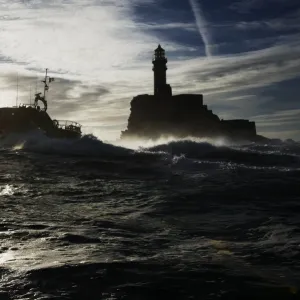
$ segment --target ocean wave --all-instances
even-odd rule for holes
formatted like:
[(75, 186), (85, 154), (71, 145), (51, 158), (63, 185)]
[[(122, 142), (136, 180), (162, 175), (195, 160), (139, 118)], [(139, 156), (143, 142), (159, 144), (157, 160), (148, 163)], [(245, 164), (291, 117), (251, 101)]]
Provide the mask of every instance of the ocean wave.
[(9, 148), (14, 150), (34, 152), (44, 154), (50, 154), (87, 157), (108, 157), (124, 159), (136, 159), (141, 160), (146, 163), (157, 159), (158, 157), (168, 161), (172, 164), (176, 163), (178, 157), (182, 160), (187, 159), (217, 162), (229, 162), (239, 164), (262, 166), (275, 166), (296, 167), (300, 167), (300, 147), (298, 143), (291, 144), (287, 143), (260, 145), (253, 143), (246, 145), (230, 145), (220, 141), (207, 141), (199, 139), (190, 139), (166, 141), (161, 141), (161, 144), (141, 144), (137, 148), (138, 140), (133, 148), (126, 147), (126, 143), (111, 142), (105, 142), (92, 135), (85, 135), (78, 139), (54, 139), (46, 136), (41, 132), (36, 131), (24, 134), (16, 134), (8, 136), (0, 141), (0, 149)]
[(15, 150), (20, 150), (47, 154), (74, 155), (85, 156), (126, 156), (134, 152), (130, 149), (103, 142), (93, 135), (84, 135), (78, 139), (61, 139), (49, 138), (39, 131), (33, 131), (25, 134), (12, 134), (4, 138), (0, 142), (0, 148), (3, 148)]
[(243, 148), (236, 148), (228, 146), (218, 146), (205, 142), (199, 142), (185, 140), (181, 141), (175, 141), (165, 144), (159, 145), (145, 149), (146, 151), (155, 152), (163, 152), (175, 156), (179, 156), (183, 155), (188, 158), (201, 160), (226, 161), (245, 164), (264, 165), (287, 166), (285, 165), (299, 166), (300, 160), (298, 155), (282, 153), (280, 151), (274, 152), (268, 152), (256, 151), (246, 146)]

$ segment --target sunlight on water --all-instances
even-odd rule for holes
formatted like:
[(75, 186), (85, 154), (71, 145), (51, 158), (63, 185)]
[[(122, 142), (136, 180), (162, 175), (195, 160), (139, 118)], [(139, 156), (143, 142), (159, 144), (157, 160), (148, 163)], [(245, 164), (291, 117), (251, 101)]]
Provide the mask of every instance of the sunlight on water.
[(6, 262), (14, 260), (14, 256), (15, 256), (13, 251), (8, 251), (6, 252), (5, 252), (1, 254), (0, 255), (0, 265), (5, 264)]
[(136, 138), (113, 141), (111, 142), (113, 145), (120, 146), (136, 150), (146, 148), (150, 148), (158, 145), (167, 144), (172, 142), (181, 141), (189, 141), (199, 143), (208, 143), (215, 146), (224, 146), (228, 145), (227, 141), (223, 138), (217, 138), (213, 139), (205, 138), (197, 138), (191, 137), (183, 138), (181, 139), (169, 136), (170, 137), (163, 137), (156, 140), (142, 139), (140, 139)]
[(0, 196), (9, 195), (9, 196), (14, 194), (14, 189), (12, 185), (5, 185), (4, 187), (0, 187)]
[(24, 147), (24, 143), (25, 145), (24, 141), (23, 143), (18, 144), (13, 147), (12, 150), (18, 151), (16, 150), (22, 150)]

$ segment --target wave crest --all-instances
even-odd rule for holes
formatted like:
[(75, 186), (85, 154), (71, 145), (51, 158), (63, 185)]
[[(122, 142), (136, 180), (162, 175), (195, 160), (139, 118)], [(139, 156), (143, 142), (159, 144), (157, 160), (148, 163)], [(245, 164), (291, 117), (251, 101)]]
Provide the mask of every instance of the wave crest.
[(300, 159), (298, 155), (286, 154), (279, 151), (271, 153), (270, 152), (256, 151), (251, 148), (251, 145), (242, 147), (217, 146), (206, 142), (199, 142), (183, 140), (184, 141), (175, 141), (165, 144), (158, 145), (153, 147), (147, 148), (147, 151), (156, 152), (162, 152), (170, 154), (173, 156), (185, 155), (186, 158), (224, 161), (229, 161), (239, 163), (261, 165), (277, 165), (275, 166), (288, 165), (299, 166)]
[(173, 159), (175, 157), (182, 157), (189, 159), (224, 162), (233, 162), (239, 164), (270, 166), (300, 167), (300, 147), (298, 143), (291, 145), (286, 144), (272, 145), (262, 145), (254, 144), (234, 146), (226, 145), (225, 142), (186, 139), (182, 140), (163, 141), (159, 144), (154, 145), (141, 143), (144, 147), (140, 146), (137, 151), (136, 146), (132, 148), (126, 148), (126, 144), (103, 142), (93, 135), (85, 135), (78, 139), (54, 139), (46, 136), (41, 132), (36, 131), (24, 134), (14, 134), (1, 139), (0, 142), (0, 148), (5, 148), (48, 154), (73, 155), (87, 157), (126, 157), (130, 156), (148, 158), (151, 162), (151, 157), (156, 156)]
[(24, 134), (13, 134), (8, 136), (1, 140), (0, 145), (1, 148), (9, 148), (15, 150), (20, 150), (48, 154), (78, 155), (81, 156), (97, 156), (101, 155), (108, 156), (125, 156), (133, 152), (131, 151), (133, 150), (103, 142), (93, 135), (89, 134), (85, 135), (78, 139), (61, 139), (49, 138), (39, 131), (34, 131)]

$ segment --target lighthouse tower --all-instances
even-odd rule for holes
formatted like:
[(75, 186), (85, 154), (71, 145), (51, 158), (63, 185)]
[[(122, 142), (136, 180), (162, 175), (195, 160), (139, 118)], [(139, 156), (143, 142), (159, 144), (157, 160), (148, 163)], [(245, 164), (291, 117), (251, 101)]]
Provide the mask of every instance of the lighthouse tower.
[(167, 59), (165, 55), (165, 50), (159, 44), (156, 50), (155, 48), (154, 55), (152, 62), (153, 63), (154, 79), (154, 95), (157, 96), (162, 96), (160, 95), (168, 96), (172, 96), (172, 91), (171, 87), (167, 82), (166, 77), (167, 65)]

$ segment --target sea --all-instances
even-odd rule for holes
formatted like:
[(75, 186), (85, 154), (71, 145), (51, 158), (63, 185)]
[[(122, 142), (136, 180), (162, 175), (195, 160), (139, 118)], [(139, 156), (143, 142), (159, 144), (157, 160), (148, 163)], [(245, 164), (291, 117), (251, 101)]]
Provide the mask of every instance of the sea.
[(156, 141), (124, 141), (106, 142), (92, 135), (86, 135), (77, 140), (55, 140), (36, 133), (24, 135), (11, 135), (0, 140), (0, 300), (22, 299), (27, 300), (74, 299), (78, 300), (101, 299), (151, 300), (158, 299), (300, 299), (300, 143), (275, 141), (264, 145), (252, 143), (231, 144), (221, 139), (217, 140), (185, 139), (181, 140), (163, 139)]

